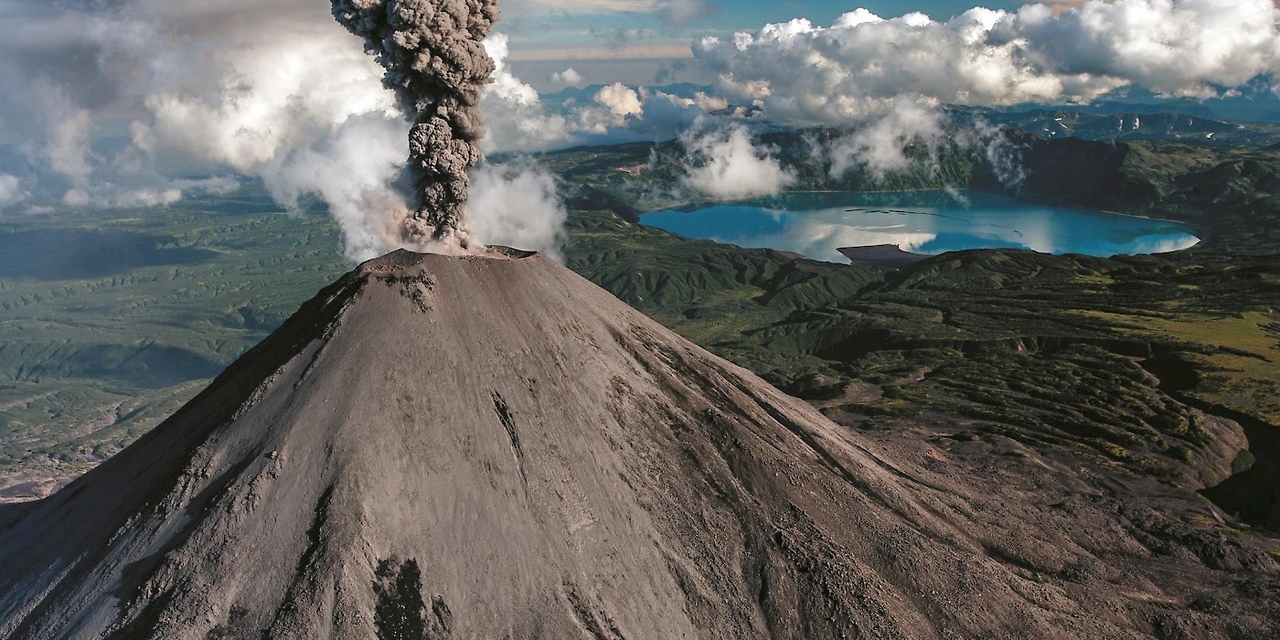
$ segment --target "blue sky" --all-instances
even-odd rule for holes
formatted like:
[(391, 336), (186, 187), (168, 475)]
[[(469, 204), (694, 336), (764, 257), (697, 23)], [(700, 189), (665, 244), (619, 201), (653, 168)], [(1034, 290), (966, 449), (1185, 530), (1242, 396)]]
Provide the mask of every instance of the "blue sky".
[[(507, 64), (484, 91), (487, 152), (547, 149), (607, 140), (669, 137), (690, 129), (706, 114), (734, 114), (745, 121), (800, 125), (868, 123), (888, 131), (929, 129), (941, 104), (987, 107), (1082, 104), (1132, 91), (1180, 100), (1233, 99), (1241, 86), (1273, 102), (1280, 89), (1280, 8), (1271, 0), (1055, 0), (1059, 13), (1038, 5), (1012, 15), (1016, 2), (984, 2), (985, 12), (957, 0), (912, 3), (731, 0), (501, 0), (503, 15), (489, 44)], [(334, 21), (328, 4), (314, 0), (73, 0), (65, 2), (0, 1), (0, 139), (13, 163), (0, 165), (0, 210), (33, 211), (51, 206), (150, 206), (172, 202), (187, 192), (223, 188), (231, 175), (258, 175), (286, 205), (301, 193), (322, 193), (333, 209), (360, 219), (368, 197), (385, 195), (405, 155), (405, 120), (380, 80), (382, 71), (352, 35)], [(591, 84), (601, 86), (542, 100), (538, 95)], [(696, 91), (657, 90), (676, 81), (698, 83)], [(804, 16), (815, 29), (786, 22)], [(901, 15), (924, 11), (933, 21)], [(114, 146), (95, 148), (93, 142), (109, 138)], [(211, 183), (176, 176), (214, 176)], [(735, 41), (735, 30), (756, 35)]]
[[(766, 24), (803, 17), (818, 25), (828, 25), (841, 15), (859, 8), (865, 8), (886, 18), (916, 11), (926, 13), (936, 20), (944, 20), (979, 5), (971, 0), (939, 0), (911, 3), (884, 1), (849, 2), (746, 0), (731, 2), (710, 2), (710, 14), (681, 27), (664, 24), (652, 0), (582, 0), (562, 2), (555, 0), (534, 0), (526, 3), (510, 3), (496, 29), (510, 35), (513, 60), (539, 60), (612, 57), (669, 57), (672, 51), (684, 52), (693, 38), (703, 35), (727, 35), (737, 31), (754, 31)], [(1004, 0), (981, 3), (987, 8), (1011, 10), (1025, 3)]]
[[(502, 4), (504, 14), (495, 29), (510, 36), (511, 63), (524, 79), (539, 89), (554, 88), (545, 81), (550, 74), (570, 67), (576, 70), (590, 83), (621, 81), (634, 85), (677, 81), (708, 82), (705, 78), (679, 64), (680, 59), (689, 57), (693, 39), (706, 35), (729, 36), (738, 31), (754, 32), (767, 24), (806, 18), (816, 25), (828, 26), (843, 14), (863, 7), (887, 19), (917, 11), (943, 21), (980, 4), (970, 0), (938, 0), (910, 3), (875, 0), (858, 2), (743, 0), (510, 0)], [(682, 25), (673, 25), (661, 18), (662, 3), (707, 6), (707, 14)], [(990, 9), (1014, 10), (1026, 2), (996, 0), (980, 3)]]

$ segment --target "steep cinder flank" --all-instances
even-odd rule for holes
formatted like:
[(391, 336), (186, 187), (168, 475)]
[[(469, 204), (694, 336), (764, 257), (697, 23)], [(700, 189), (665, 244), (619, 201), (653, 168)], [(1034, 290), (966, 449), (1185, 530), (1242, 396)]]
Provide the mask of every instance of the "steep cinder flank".
[[(153, 433), (50, 498), (0, 517), (0, 637), (305, 638), (867, 638), (1223, 636), (1276, 631), (1265, 604), (1276, 579), (1274, 561), (1248, 546), (1222, 544), (1215, 568), (1186, 558), (1182, 547), (1143, 547), (1144, 533), (1102, 523), (1093, 538), (1128, 554), (1123, 588), (1099, 589), (1090, 581), (1107, 558), (1054, 537), (1046, 525), (974, 512), (966, 502), (967, 485), (929, 461), (909, 460), (680, 338), (547, 258), (510, 251), (462, 258), (399, 252), (367, 263), (326, 290)], [(1089, 511), (1084, 503), (1027, 507), (1043, 519), (1065, 510)], [(1254, 617), (1239, 614), (1236, 602), (1263, 602)]]

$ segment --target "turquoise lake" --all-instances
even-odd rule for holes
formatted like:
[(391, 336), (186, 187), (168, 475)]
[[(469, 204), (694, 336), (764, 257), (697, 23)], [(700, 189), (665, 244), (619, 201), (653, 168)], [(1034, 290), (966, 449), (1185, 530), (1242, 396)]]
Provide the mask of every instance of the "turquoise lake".
[(641, 215), (641, 223), (685, 236), (751, 247), (770, 248), (798, 253), (810, 258), (836, 262), (848, 262), (837, 250), (842, 247), (894, 245), (907, 252), (932, 255), (951, 251), (981, 248), (1022, 248), (1050, 254), (1076, 253), (1100, 257), (1168, 252), (1188, 248), (1200, 242), (1189, 226), (1174, 222), (1078, 209), (1024, 203), (1000, 194), (969, 191), (953, 192), (929, 191), (889, 193), (793, 193), (747, 201), (704, 205), (686, 210), (654, 211)]

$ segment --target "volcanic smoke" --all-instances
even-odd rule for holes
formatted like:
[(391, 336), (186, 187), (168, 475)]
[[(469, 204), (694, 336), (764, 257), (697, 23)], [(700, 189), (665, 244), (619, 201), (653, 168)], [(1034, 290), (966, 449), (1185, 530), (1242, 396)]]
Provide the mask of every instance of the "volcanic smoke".
[(395, 92), (402, 112), (413, 123), (409, 136), (409, 159), (399, 182), (411, 209), (402, 224), (403, 238), (414, 243), (427, 240), (466, 242), (464, 205), (468, 196), (468, 169), (476, 165), (481, 156), (477, 143), (485, 132), (478, 104), (481, 87), (489, 81), (495, 65), (481, 44), (498, 16), (497, 0), (331, 0), (333, 16), (347, 29), (365, 40), (364, 48), (384, 67), (383, 85)]

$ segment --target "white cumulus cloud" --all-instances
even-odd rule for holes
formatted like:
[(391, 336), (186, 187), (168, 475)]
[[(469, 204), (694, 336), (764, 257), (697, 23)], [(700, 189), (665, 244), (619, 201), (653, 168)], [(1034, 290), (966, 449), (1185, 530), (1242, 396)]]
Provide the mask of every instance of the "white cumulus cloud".
[(659, 137), (672, 135), (677, 126), (691, 122), (693, 117), (686, 112), (696, 105), (662, 93), (635, 89), (617, 82), (597, 89), (586, 99), (571, 99), (550, 108), (533, 87), (514, 75), (506, 61), (509, 54), (507, 35), (495, 33), (485, 40), (486, 49), (495, 62), (494, 81), (481, 90), (481, 107), (486, 123), (486, 137), (480, 141), (485, 153), (539, 151), (583, 144), (598, 144), (645, 139), (641, 132)]
[(943, 23), (916, 12), (886, 20), (862, 8), (844, 15), (825, 28), (804, 19), (767, 25), (755, 33), (740, 32), (731, 38), (705, 37), (693, 44), (696, 62), (717, 76), (719, 86), (731, 95), (756, 102), (773, 118), (838, 123), (886, 113), (903, 94), (945, 103), (973, 105), (1006, 105), (1027, 102), (1087, 101), (1120, 87), (1139, 86), (1170, 96), (1204, 96), (1280, 70), (1280, 11), (1271, 0), (1093, 0), (1056, 12), (1048, 6), (1030, 3), (1013, 13), (977, 7)]
[(491, 83), (483, 88), (481, 94), (481, 107), (486, 123), (486, 136), (480, 141), (484, 152), (542, 150), (566, 143), (572, 136), (569, 123), (563, 116), (547, 112), (537, 91), (512, 73), (506, 62), (509, 52), (507, 35), (493, 32), (484, 42), (485, 49), (496, 64)]
[(584, 84), (585, 80), (581, 74), (571, 67), (551, 74), (548, 79), (553, 85), (564, 87), (578, 87)]
[(774, 194), (795, 183), (796, 177), (781, 166), (779, 160), (757, 144), (750, 132), (744, 125), (737, 124), (701, 133), (696, 127), (687, 131), (681, 139), (688, 152), (688, 172), (684, 179), (684, 185), (706, 196), (718, 199), (736, 199)]
[(619, 82), (604, 87), (597, 92), (593, 98), (596, 103), (607, 108), (613, 114), (621, 118), (631, 115), (643, 115), (643, 106), (636, 91)]
[(16, 176), (0, 173), (0, 211), (26, 200), (28, 194), (23, 187), (22, 180)]

